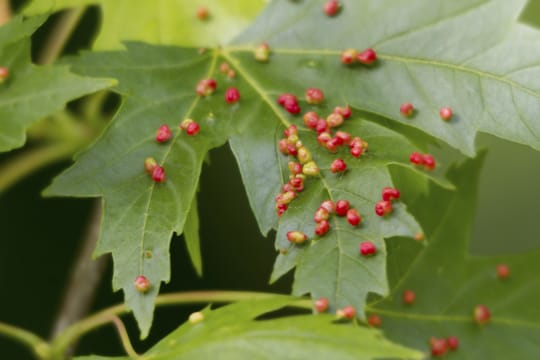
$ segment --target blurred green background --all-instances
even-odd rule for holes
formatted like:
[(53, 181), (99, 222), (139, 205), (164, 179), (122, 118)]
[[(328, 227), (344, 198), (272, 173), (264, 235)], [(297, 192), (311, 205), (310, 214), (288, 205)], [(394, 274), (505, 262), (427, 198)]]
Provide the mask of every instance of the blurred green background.
[[(93, 204), (93, 200), (59, 199), (41, 199), (40, 192), (69, 162), (50, 167), (31, 176), (0, 196), (0, 281), (1, 287), (0, 306), (0, 320), (29, 329), (47, 338), (58, 308), (64, 288)], [(191, 266), (182, 238), (174, 239), (171, 250), (172, 267), (172, 281), (162, 289), (172, 291), (203, 289), (231, 289), (288, 292), (292, 278), (290, 274), (273, 286), (267, 285), (275, 254), (273, 247), (273, 233), (266, 239), (259, 232), (245, 195), (238, 169), (227, 145), (210, 153), (211, 164), (204, 167), (199, 201), (204, 269), (203, 278), (197, 277)], [(540, 154), (527, 147), (506, 142), (487, 135), (478, 137), (478, 146), (490, 149), (481, 180), (477, 216), (470, 246), (472, 255), (487, 255), (526, 251), (540, 246), (537, 206), (540, 202)], [(136, 349), (141, 351), (179, 325), (196, 307), (177, 307), (158, 310), (150, 338), (143, 343), (135, 343)], [(123, 354), (113, 327), (105, 327), (86, 336), (80, 344), (78, 353)], [(98, 27), (99, 11), (95, 8), (84, 16), (80, 27), (66, 50), (71, 53), (88, 46)], [(110, 282), (112, 269), (109, 263), (93, 307), (94, 311), (122, 301), (121, 293), (112, 293)], [(0, 338), (0, 359), (31, 359), (31, 355), (17, 344)], [(540, 26), (540, 1), (533, 1), (523, 15), (523, 21)], [(455, 152), (442, 148), (436, 151), (440, 159), (447, 163), (459, 157)], [(134, 322), (130, 316), (125, 319), (133, 340), (139, 337)], [(46, 27), (35, 36), (35, 48), (39, 48)], [(14, 154), (0, 155), (1, 162)], [(20, 7), (23, 2), (17, 1), (15, 6)]]

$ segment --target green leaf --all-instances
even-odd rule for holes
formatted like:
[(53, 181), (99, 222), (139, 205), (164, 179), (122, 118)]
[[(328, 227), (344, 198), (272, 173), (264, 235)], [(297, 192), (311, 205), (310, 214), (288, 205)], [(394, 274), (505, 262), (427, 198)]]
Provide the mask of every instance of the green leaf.
[[(361, 119), (351, 119), (341, 129), (360, 136), (369, 143), (369, 153), (360, 159), (354, 159), (349, 155), (344, 155), (349, 170), (342, 176), (337, 176), (328, 170), (330, 163), (335, 157), (325, 151), (313, 156), (324, 170), (320, 179), (307, 182), (305, 192), (301, 193), (284, 215), (279, 221), (276, 239), (276, 248), (281, 250), (275, 265), (271, 279), (275, 280), (296, 266), (295, 279), (293, 293), (297, 295), (309, 293), (315, 298), (328, 297), (333, 309), (353, 304), (361, 313), (368, 292), (373, 292), (383, 295), (387, 294), (385, 247), (384, 238), (399, 235), (412, 237), (421, 230), (413, 218), (408, 214), (403, 203), (395, 202), (392, 216), (381, 218), (374, 213), (375, 203), (380, 200), (382, 187), (393, 185), (387, 165), (406, 161), (403, 157), (414, 149), (403, 137), (387, 129)], [(314, 234), (315, 225), (313, 215), (322, 202), (329, 199), (335, 201), (339, 199), (348, 199), (353, 207), (359, 211), (363, 219), (359, 229), (355, 229), (343, 218), (335, 216), (330, 219), (331, 231), (323, 237), (317, 238)], [(310, 243), (302, 246), (291, 245), (286, 236), (287, 231), (300, 230), (314, 239)], [(378, 250), (376, 256), (364, 257), (359, 255), (359, 243), (368, 240), (374, 242)], [(312, 149), (318, 149), (313, 136), (304, 136), (301, 140)], [(266, 149), (251, 149), (247, 154), (254, 155)], [(252, 177), (246, 177), (247, 188), (253, 182)], [(287, 159), (280, 155), (280, 163)], [(245, 148), (241, 153), (246, 154)]]
[[(540, 37), (537, 30), (515, 22), (527, 0), (508, 1), (504, 0), (416, 0), (404, 1), (382, 0), (356, 0), (342, 1), (344, 7), (338, 16), (328, 18), (321, 12), (324, 0), (299, 2), (291, 1), (272, 1), (253, 25), (234, 41), (240, 51), (246, 44), (256, 44), (265, 40), (274, 50), (271, 65), (264, 68), (268, 86), (291, 89), (316, 85), (324, 89), (340, 85), (334, 96), (368, 113), (377, 114), (422, 130), (444, 141), (468, 155), (474, 154), (474, 139), (479, 131), (540, 149), (540, 123), (536, 120), (540, 109), (540, 86), (536, 79), (540, 71), (539, 56)], [(363, 49), (373, 47), (377, 52), (379, 60), (374, 67), (355, 66), (340, 70), (339, 55), (341, 50), (348, 48)], [(403, 118), (399, 112), (400, 103), (413, 102), (418, 111), (412, 119)], [(438, 109), (449, 105), (456, 113), (449, 123), (439, 119)], [(309, 76), (317, 80), (309, 83)]]
[(86, 78), (72, 74), (66, 66), (34, 66), (30, 60), (30, 37), (46, 18), (42, 16), (24, 20), (20, 17), (15, 18), (4, 26), (0, 27), (0, 65), (9, 68), (9, 77), (0, 86), (0, 152), (14, 149), (24, 145), (26, 138), (25, 130), (34, 122), (63, 109), (66, 103), (87, 94), (109, 87), (115, 84), (113, 80)]
[[(120, 81), (117, 91), (124, 95), (125, 101), (116, 119), (95, 146), (80, 157), (75, 165), (54, 182), (48, 193), (52, 195), (85, 196), (104, 196), (105, 210), (101, 238), (96, 254), (112, 252), (115, 260), (114, 289), (124, 289), (127, 305), (133, 310), (145, 337), (151, 323), (154, 300), (161, 282), (169, 279), (169, 243), (172, 232), (182, 233), (196, 191), (201, 164), (208, 150), (229, 141), (238, 162), (250, 202), (262, 232), (277, 229), (276, 247), (280, 252), (272, 276), (272, 281), (296, 267), (293, 293), (329, 297), (333, 309), (352, 304), (361, 316), (367, 293), (388, 294), (385, 237), (412, 236), (421, 229), (405, 207), (406, 201), (395, 202), (393, 214), (384, 218), (377, 217), (372, 210), (384, 187), (393, 185), (390, 167), (404, 167), (426, 179), (428, 174), (410, 166), (408, 158), (411, 151), (425, 150), (425, 138), (414, 135), (412, 140), (397, 131), (410, 124), (469, 153), (473, 152), (472, 142), (486, 108), (482, 105), (496, 100), (514, 110), (504, 98), (483, 93), (467, 92), (478, 82), (493, 82), (491, 90), (504, 94), (498, 87), (509, 85), (489, 69), (493, 61), (472, 70), (454, 63), (462, 56), (439, 46), (440, 31), (459, 26), (472, 40), (470, 54), (484, 51), (476, 40), (481, 34), (488, 45), (498, 41), (502, 30), (486, 31), (468, 18), (472, 15), (488, 18), (487, 29), (497, 19), (503, 29), (520, 28), (513, 19), (523, 2), (467, 2), (459, 0), (436, 7), (426, 1), (396, 2), (346, 1), (342, 14), (328, 19), (321, 11), (322, 1), (301, 2), (275, 1), (250, 29), (235, 41), (235, 45), (218, 48), (199, 55), (195, 49), (129, 44), (126, 51), (92, 54), (75, 61), (77, 71), (90, 76), (114, 76)], [(369, 152), (356, 160), (344, 149), (333, 155), (316, 143), (316, 134), (305, 128), (300, 117), (291, 116), (276, 104), (277, 97), (284, 92), (302, 95), (308, 87), (321, 87), (325, 93), (324, 104), (317, 106), (299, 100), (303, 111), (316, 111), (324, 117), (337, 105), (352, 104), (354, 115), (340, 128), (369, 142)], [(322, 173), (306, 180), (305, 188), (280, 219), (276, 216), (274, 198), (288, 179), (287, 158), (279, 153), (277, 145), (284, 128), (292, 124), (298, 125), (300, 139), (311, 152)], [(313, 214), (323, 200), (347, 198), (364, 218), (363, 225), (355, 230), (343, 218), (331, 217), (331, 232), (319, 239), (314, 236)], [(167, 123), (174, 128), (186, 116), (201, 122), (202, 133), (192, 139), (179, 134), (165, 146), (156, 144), (152, 135), (160, 124)], [(361, 48), (380, 43), (380, 61), (373, 67), (346, 67), (339, 63), (339, 49), (350, 47)], [(165, 166), (169, 179), (166, 184), (155, 185), (143, 171), (142, 160), (151, 155)], [(506, 112), (504, 124), (494, 121), (488, 123), (515, 140), (511, 134), (529, 122)], [(193, 91), (197, 82), (204, 77), (215, 77), (219, 84), (216, 94), (198, 99)], [(255, 62), (252, 52), (254, 45), (263, 40), (270, 43), (272, 52), (269, 63)], [(154, 285), (148, 294), (137, 293), (133, 287), (133, 279), (140, 274), (147, 276)], [(378, 255), (368, 258), (358, 255), (358, 244), (368, 238), (377, 245)], [(285, 234), (292, 230), (304, 231), (311, 239), (307, 244), (290, 246)], [(241, 102), (231, 106), (223, 101), (224, 90), (231, 85), (241, 92)], [(412, 119), (403, 119), (399, 114), (399, 104), (411, 100), (419, 110)], [(348, 172), (339, 175), (329, 172), (330, 163), (339, 155), (348, 163)], [(437, 107), (451, 105), (458, 115), (448, 123), (438, 119)], [(227, 62), (237, 73), (233, 80), (217, 72), (217, 64)], [(400, 47), (400, 41), (421, 35), (417, 46)], [(423, 72), (425, 87), (420, 88), (416, 78), (408, 76), (410, 71)], [(394, 130), (385, 126), (387, 118), (401, 122)], [(462, 46), (454, 38), (454, 32), (445, 33), (458, 49)], [(436, 82), (451, 75), (457, 83)], [(152, 258), (145, 257), (147, 248), (155, 252)], [(423, 16), (403, 17), (411, 12)]]
[(294, 299), (287, 297), (276, 297), (262, 300), (248, 300), (214, 310), (207, 308), (201, 312), (204, 316), (203, 321), (195, 324), (187, 322), (171, 333), (140, 358), (145, 359), (191, 359), (280, 359), (365, 359), (396, 358), (403, 359), (422, 359), (424, 354), (386, 341), (379, 331), (347, 324), (332, 323), (333, 317), (329, 315), (302, 315), (273, 319), (256, 320), (255, 318), (293, 303)]
[[(430, 244), (422, 249), (414, 244), (401, 242), (390, 252), (389, 265), (392, 293), (387, 299), (378, 300), (369, 305), (369, 311), (380, 315), (383, 321), (383, 330), (389, 338), (400, 343), (426, 351), (430, 337), (458, 336), (461, 344), (455, 355), (459, 358), (476, 359), (535, 359), (540, 350), (537, 339), (540, 335), (540, 317), (535, 307), (536, 301), (540, 296), (540, 287), (534, 270), (540, 262), (540, 254), (538, 250), (518, 255), (494, 257), (472, 257), (467, 255), (476, 199), (479, 171), (484, 158), (483, 154), (477, 158), (451, 170), (449, 176), (455, 183), (458, 190), (450, 193), (431, 184), (427, 195), (409, 206), (421, 222), (435, 224), (425, 231)], [(473, 308), (478, 304), (484, 304), (490, 309), (492, 316), (491, 322), (484, 326), (477, 326), (473, 320)], [(507, 263), (511, 270), (511, 276), (505, 280), (497, 279), (496, 264)], [(416, 294), (415, 304), (406, 306), (402, 301), (401, 294), (406, 289), (412, 289)], [(426, 206), (426, 202), (439, 204), (436, 206)]]
[[(169, 243), (172, 233), (181, 234), (187, 217), (194, 201), (202, 163), (208, 150), (225, 142), (228, 132), (226, 119), (230, 116), (217, 97), (204, 99), (199, 98), (194, 91), (195, 84), (215, 68), (217, 57), (210, 52), (199, 56), (197, 50), (167, 47), (155, 48), (140, 44), (128, 44), (128, 52), (115, 52), (100, 54), (88, 54), (74, 65), (77, 71), (94, 76), (115, 76), (120, 83), (116, 91), (126, 96), (121, 110), (106, 132), (89, 151), (79, 156), (76, 164), (60, 177), (44, 192), (48, 195), (85, 196), (89, 197), (104, 196), (104, 215), (100, 238), (95, 255), (112, 252), (115, 265), (113, 288), (124, 290), (127, 307), (133, 309), (144, 338), (147, 334), (153, 317), (154, 300), (162, 281), (168, 282), (170, 277)], [(157, 185), (144, 170), (144, 158), (152, 156), (166, 169), (167, 181)], [(183, 119), (192, 117), (201, 125), (201, 132), (192, 138), (179, 130), (178, 125)], [(156, 129), (162, 124), (168, 124), (174, 132), (174, 137), (167, 144), (158, 144), (154, 139)], [(153, 287), (146, 293), (138, 293), (132, 284), (137, 275), (146, 275)]]
[[(186, 0), (75, 0), (35, 0), (25, 10), (25, 14), (37, 14), (71, 7), (84, 5), (99, 4), (102, 9), (103, 18), (102, 27), (94, 45), (94, 49), (117, 49), (124, 48), (122, 42), (128, 40), (136, 40), (165, 45), (204, 46), (214, 46), (226, 43), (234, 37), (247, 26), (264, 5), (265, 0), (229, 0), (225, 1), (213, 0), (190, 1)], [(207, 21), (197, 20), (196, 13), (198, 6), (206, 6), (211, 14)]]
[(187, 249), (194, 268), (196, 272), (199, 276), (202, 276), (203, 269), (202, 268), (202, 261), (200, 245), (199, 226), (199, 220), (197, 204), (197, 199), (195, 198), (190, 209), (186, 218), (183, 235), (185, 240)]
[(132, 358), (128, 357), (114, 357), (102, 356), (94, 355), (90, 355), (88, 356), (84, 356), (76, 357), (73, 359), (78, 360), (128, 360)]

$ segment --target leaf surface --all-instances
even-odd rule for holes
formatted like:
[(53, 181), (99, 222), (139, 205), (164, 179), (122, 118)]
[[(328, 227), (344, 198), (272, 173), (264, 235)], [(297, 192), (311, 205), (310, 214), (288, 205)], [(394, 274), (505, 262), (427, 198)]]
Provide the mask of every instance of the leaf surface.
[[(114, 122), (94, 147), (80, 157), (75, 165), (54, 182), (48, 193), (58, 195), (104, 197), (105, 215), (97, 254), (112, 252), (115, 259), (114, 289), (124, 289), (128, 306), (134, 311), (144, 336), (151, 323), (154, 300), (161, 282), (169, 279), (169, 242), (172, 232), (182, 233), (195, 195), (201, 164), (207, 151), (228, 141), (236, 157), (250, 202), (262, 232), (277, 229), (276, 248), (280, 251), (272, 276), (272, 281), (296, 267), (293, 293), (329, 298), (333, 310), (352, 304), (362, 317), (367, 293), (388, 294), (385, 238), (397, 236), (413, 237), (421, 229), (402, 202), (396, 201), (392, 215), (382, 218), (374, 214), (374, 204), (381, 199), (381, 188), (395, 184), (389, 167), (406, 167), (410, 173), (421, 174), (421, 178), (435, 177), (409, 165), (409, 153), (425, 149), (425, 140), (402, 130), (405, 124), (416, 127), (471, 154), (475, 132), (482, 129), (486, 108), (481, 105), (495, 100), (505, 103), (505, 92), (497, 87), (509, 85), (499, 75), (487, 76), (494, 61), (471, 68), (454, 64), (464, 56), (436, 46), (445, 33), (453, 45), (458, 27), (472, 39), (485, 38), (486, 45), (505, 40), (500, 29), (485, 32), (482, 26), (492, 27), (492, 16), (506, 29), (523, 28), (513, 22), (523, 3), (494, 0), (441, 2), (411, 1), (406, 9), (403, 2), (377, 1), (346, 1), (342, 14), (328, 19), (321, 11), (322, 1), (289, 2), (275, 0), (253, 25), (231, 45), (200, 54), (194, 49), (128, 43), (127, 51), (90, 54), (75, 61), (75, 68), (85, 75), (117, 77), (125, 102)], [(303, 113), (312, 110), (324, 118), (337, 106), (352, 104), (354, 114), (340, 129), (369, 142), (369, 151), (355, 160), (344, 147), (334, 155), (318, 145), (315, 133), (304, 126), (301, 117), (288, 114), (275, 101), (281, 93), (296, 93)], [(305, 187), (281, 218), (276, 217), (274, 198), (288, 179), (287, 162), (293, 158), (280, 154), (277, 144), (285, 128), (293, 124), (298, 126), (300, 140), (310, 151), (321, 175), (306, 178)], [(363, 222), (359, 228), (352, 228), (344, 218), (331, 217), (331, 232), (320, 238), (314, 236), (313, 215), (323, 200), (347, 199), (362, 214)], [(177, 132), (174, 140), (164, 146), (154, 143), (153, 133), (162, 122), (174, 127), (186, 116), (201, 121), (202, 132), (193, 139)], [(380, 44), (380, 61), (373, 67), (346, 67), (339, 62), (339, 50), (346, 47), (362, 47)], [(170, 179), (164, 184), (155, 185), (142, 169), (142, 160), (151, 155), (166, 167)], [(520, 141), (511, 134), (530, 122), (508, 113), (503, 127), (495, 120), (487, 125), (506, 133), (506, 138)], [(197, 82), (204, 77), (214, 77), (219, 85), (215, 95), (199, 99), (193, 91)], [(302, 98), (307, 87), (318, 87), (324, 90), (326, 100), (320, 105), (309, 105)], [(252, 50), (261, 41), (269, 41), (272, 50), (268, 63), (254, 61)], [(148, 294), (140, 294), (134, 290), (132, 282), (139, 273), (147, 276), (154, 285)], [(407, 120), (399, 115), (399, 104), (411, 100), (419, 110), (413, 118)], [(465, 97), (460, 91), (468, 91), (479, 81), (491, 81), (497, 96), (471, 90)], [(304, 245), (291, 245), (286, 238), (287, 231), (306, 232), (310, 240)], [(457, 114), (448, 124), (437, 117), (438, 104), (452, 106)], [(239, 103), (230, 106), (223, 99), (225, 88), (237, 87), (242, 97)], [(378, 249), (376, 256), (362, 257), (357, 246), (365, 240), (373, 241)], [(328, 169), (336, 157), (342, 157), (349, 166), (345, 174), (334, 174)], [(233, 68), (237, 76), (230, 80), (216, 70), (223, 61)], [(487, 24), (464, 26), (471, 14), (488, 18)], [(412, 68), (426, 78), (423, 89), (409, 73)], [(401, 47), (402, 41), (421, 35), (416, 47)], [(484, 48), (475, 40), (470, 53), (483, 54)], [(408, 20), (394, 21), (397, 14), (425, 14), (425, 16), (399, 17)], [(353, 21), (350, 14), (358, 14), (363, 21)], [(147, 250), (154, 252), (151, 258), (145, 256)], [(417, 47), (426, 41), (433, 46)], [(536, 146), (531, 137), (525, 143)]]
[(271, 358), (298, 359), (358, 359), (367, 360), (384, 358), (415, 359), (422, 359), (424, 354), (392, 343), (383, 338), (379, 331), (345, 324), (332, 323), (333, 317), (329, 315), (302, 315), (260, 320), (254, 318), (288, 305), (295, 300), (287, 297), (277, 297), (261, 300), (248, 300), (214, 310), (206, 309), (202, 311), (204, 321), (194, 324), (187, 322), (171, 333), (140, 358), (145, 359), (179, 360), (184, 359), (267, 359)]
[(9, 77), (0, 86), (0, 152), (12, 150), (25, 144), (26, 137), (25, 130), (34, 122), (63, 109), (66, 103), (87, 94), (112, 86), (115, 81), (105, 79), (89, 78), (75, 75), (65, 66), (36, 66), (31, 63), (30, 56), (30, 36), (45, 20), (44, 16), (24, 20), (20, 17), (16, 17), (8, 23), (0, 28), (0, 66), (8, 67)]
[[(216, 64), (216, 57), (210, 52), (199, 56), (197, 50), (167, 47), (155, 48), (140, 44), (129, 44), (129, 51), (87, 55), (74, 66), (78, 71), (91, 75), (115, 76), (120, 83), (116, 91), (126, 96), (121, 110), (106, 132), (89, 151), (78, 157), (76, 165), (59, 178), (46, 191), (46, 195), (89, 196), (104, 196), (104, 216), (96, 256), (112, 251), (115, 267), (112, 288), (124, 290), (127, 305), (134, 311), (144, 337), (148, 332), (153, 315), (153, 303), (162, 281), (170, 281), (169, 243), (173, 233), (181, 234), (189, 212), (193, 205), (202, 163), (208, 150), (225, 142), (227, 134), (226, 118), (230, 115), (221, 106), (218, 98), (200, 99), (193, 89), (199, 79), (212, 72)], [(166, 183), (155, 183), (144, 169), (144, 159), (152, 156), (166, 170)], [(181, 120), (192, 117), (201, 125), (201, 132), (196, 136), (188, 136), (178, 128)], [(155, 141), (155, 133), (160, 124), (168, 124), (174, 135), (168, 143), (160, 144)], [(145, 275), (153, 285), (147, 293), (138, 293), (132, 283), (138, 275)], [(189, 224), (194, 226), (192, 217)]]
[[(483, 159), (483, 154), (477, 158), (451, 170), (449, 176), (458, 189), (454, 192), (449, 192), (431, 184), (427, 194), (410, 203), (411, 210), (421, 222), (434, 225), (425, 228), (429, 245), (425, 247), (405, 242), (395, 242), (388, 259), (392, 291), (388, 298), (375, 301), (368, 305), (368, 311), (379, 314), (383, 322), (382, 328), (387, 336), (394, 341), (422, 350), (427, 350), (430, 337), (444, 338), (457, 335), (461, 345), (454, 355), (458, 358), (477, 359), (535, 359), (540, 350), (537, 339), (540, 335), (540, 316), (534, 304), (540, 296), (540, 285), (534, 272), (540, 260), (539, 250), (517, 255), (493, 257), (472, 257), (467, 253), (476, 200), (478, 175)], [(492, 315), (490, 323), (480, 327), (473, 320), (473, 308), (481, 303), (488, 307)], [(413, 305), (403, 304), (402, 294), (405, 289), (413, 290), (417, 296)], [(501, 263), (507, 264), (511, 272), (507, 279), (498, 279), (496, 268)], [(433, 211), (433, 207), (425, 206), (426, 201), (436, 202), (438, 211)], [(403, 187), (418, 187), (417, 183), (407, 186), (403, 183)]]
[[(305, 82), (304, 73), (318, 74), (317, 85), (324, 89), (339, 82), (340, 88), (336, 95), (356, 108), (418, 128), (444, 141), (468, 155), (474, 154), (474, 142), (477, 132), (483, 132), (540, 149), (540, 122), (535, 118), (540, 109), (540, 86), (538, 82), (540, 37), (539, 31), (516, 22), (527, 1), (485, 0), (430, 1), (422, 0), (399, 1), (385, 0), (344, 0), (342, 10), (338, 16), (328, 18), (322, 12), (323, 0), (302, 2), (286, 1), (273, 1), (253, 24), (234, 41), (240, 47), (265, 41), (275, 48), (275, 60), (283, 63), (278, 67), (268, 67), (267, 77), (288, 85)], [(373, 68), (354, 66), (347, 71), (338, 70), (340, 51), (347, 48), (362, 50), (370, 47), (376, 49), (379, 60)], [(410, 120), (400, 116), (399, 106), (405, 102), (412, 102), (418, 111)], [(447, 105), (455, 111), (452, 120), (446, 123), (439, 118), (438, 110)]]
[[(84, 5), (99, 5), (102, 10), (103, 18), (101, 30), (97, 37), (94, 45), (95, 49), (107, 50), (124, 48), (122, 41), (143, 41), (156, 44), (169, 45), (198, 46), (213, 46), (224, 44), (235, 36), (247, 26), (264, 5), (265, 0), (229, 0), (225, 1), (213, 0), (189, 1), (185, 0), (35, 0), (25, 10), (25, 14), (36, 14)], [(197, 10), (201, 5), (209, 9), (210, 17), (205, 21), (199, 20), (196, 16)]]

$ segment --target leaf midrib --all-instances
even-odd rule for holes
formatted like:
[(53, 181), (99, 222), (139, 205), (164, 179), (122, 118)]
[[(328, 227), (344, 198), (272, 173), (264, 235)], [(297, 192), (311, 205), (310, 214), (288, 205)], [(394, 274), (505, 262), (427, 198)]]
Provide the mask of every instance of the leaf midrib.
[[(145, 214), (142, 226), (140, 245), (141, 253), (139, 257), (139, 262), (140, 274), (144, 274), (144, 261), (140, 261), (144, 258), (144, 244), (146, 232), (145, 230), (147, 225), (148, 216), (148, 212), (152, 199), (153, 194), (156, 184), (155, 182), (152, 182), (150, 188), (147, 202), (145, 208)], [(177, 130), (176, 133), (168, 146), (166, 151), (163, 156), (160, 162), (160, 166), (163, 166), (172, 150), (174, 144), (182, 132), (181, 130)], [(218, 51), (214, 49), (211, 60), (207, 74), (207, 78), (210, 78), (216, 68)], [(200, 99), (200, 96), (196, 96), (192, 102), (190, 106), (186, 112), (184, 118), (189, 118), (196, 107)]]
[[(221, 56), (230, 63), (234, 65), (238, 72), (269, 107), (273, 111), (280, 121), (286, 128), (292, 125), (288, 120), (284, 118), (281, 112), (275, 103), (268, 95), (251, 74), (247, 70), (242, 67), (241, 61), (234, 57), (227, 48), (223, 48), (221, 52)], [(340, 280), (343, 270), (342, 258), (347, 255), (343, 250), (343, 246), (340, 232), (336, 230), (336, 241), (339, 254), (338, 259), (338, 270), (336, 276), (336, 299), (341, 292), (340, 284), (342, 284)], [(324, 189), (327, 193), (331, 201), (335, 201), (332, 195), (333, 193), (325, 178), (319, 173), (318, 177), (323, 185)]]

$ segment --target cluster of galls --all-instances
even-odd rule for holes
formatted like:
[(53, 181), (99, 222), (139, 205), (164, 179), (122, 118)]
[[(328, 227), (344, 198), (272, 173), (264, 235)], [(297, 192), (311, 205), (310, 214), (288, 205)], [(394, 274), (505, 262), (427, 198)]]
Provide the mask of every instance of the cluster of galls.
[(355, 49), (350, 48), (342, 51), (341, 54), (341, 60), (342, 64), (347, 65), (353, 65), (359, 63), (365, 65), (371, 65), (377, 61), (377, 55), (374, 49), (368, 48), (360, 52)]
[(445, 355), (449, 350), (453, 351), (458, 349), (459, 345), (459, 341), (457, 337), (452, 336), (445, 338), (439, 338), (431, 337), (429, 342), (431, 349), (431, 354), (436, 357)]
[(277, 216), (281, 216), (287, 209), (290, 202), (296, 198), (297, 192), (303, 191), (304, 187), (304, 181), (306, 176), (314, 176), (319, 173), (319, 169), (313, 161), (309, 150), (304, 146), (298, 137), (298, 130), (295, 124), (284, 130), (285, 138), (279, 141), (279, 148), (282, 153), (296, 157), (299, 162), (291, 161), (287, 164), (290, 173), (288, 182), (282, 187), (282, 191), (275, 198)]
[(226, 76), (230, 79), (231, 79), (235, 78), (236, 74), (234, 70), (230, 68), (229, 64), (225, 62), (223, 62), (222, 64), (221, 62), (219, 69), (220, 73)]
[(389, 214), (393, 211), (392, 201), (400, 199), (400, 193), (397, 189), (390, 187), (385, 187), (382, 191), (382, 200), (377, 202), (375, 205), (375, 213), (379, 216), (383, 217)]
[[(203, 79), (199, 81), (196, 87), (196, 91), (199, 96), (204, 97), (211, 95), (216, 91), (217, 87), (217, 83), (215, 79), (210, 78), (208, 79)], [(237, 88), (233, 87), (229, 87), (225, 92), (225, 101), (229, 104), (234, 104), (240, 100), (240, 94)], [(228, 63), (224, 67), (222, 63), (222, 65), (224, 70), (227, 69), (228, 74), (231, 74), (232, 70), (232, 77), (234, 77), (234, 71), (228, 67)]]
[(316, 222), (315, 235), (322, 236), (330, 230), (330, 225), (328, 221), (330, 215), (335, 214), (342, 217), (346, 217), (348, 222), (353, 226), (357, 226), (361, 223), (362, 219), (356, 208), (350, 208), (350, 202), (346, 200), (338, 200), (334, 205), (334, 202), (330, 200), (325, 200), (320, 206), (315, 213), (314, 218), (315, 224)]
[[(166, 181), (166, 176), (164, 168), (162, 166), (158, 165), (156, 160), (152, 157), (148, 157), (144, 160), (144, 164), (146, 172), (151, 175), (152, 179), (156, 182), (160, 183)], [(198, 123), (191, 119), (184, 119), (179, 126), (180, 131), (185, 131), (187, 135), (194, 136), (198, 134), (200, 130), (200, 127)], [(164, 124), (157, 129), (155, 137), (156, 142), (161, 143), (165, 143), (169, 141), (172, 136), (172, 132), (169, 126)]]
[[(348, 146), (350, 150), (350, 154), (354, 157), (358, 158), (368, 150), (368, 143), (359, 137), (352, 137), (349, 133), (337, 130), (335, 134), (331, 134), (333, 129), (343, 124), (344, 120), (349, 118), (352, 113), (349, 106), (343, 107), (335, 107), (333, 112), (325, 118), (320, 118), (316, 112), (311, 111), (303, 115), (304, 124), (309, 128), (317, 132), (317, 140), (319, 144), (334, 154), (342, 146)], [(340, 160), (331, 167), (332, 172), (339, 172), (347, 169), (336, 165), (344, 165), (343, 160)]]
[[(346, 319), (351, 320), (356, 316), (356, 311), (354, 307), (350, 306), (346, 306), (342, 308), (337, 310), (336, 311), (336, 315), (338, 319)], [(314, 306), (317, 313), (323, 313), (327, 311), (329, 307), (329, 300), (324, 297), (318, 299), (314, 302)]]
[(435, 169), (436, 165), (436, 162), (433, 156), (429, 154), (422, 154), (418, 152), (413, 152), (412, 154), (411, 152), (409, 159), (411, 163), (415, 165), (420, 166), (427, 170), (431, 170)]

